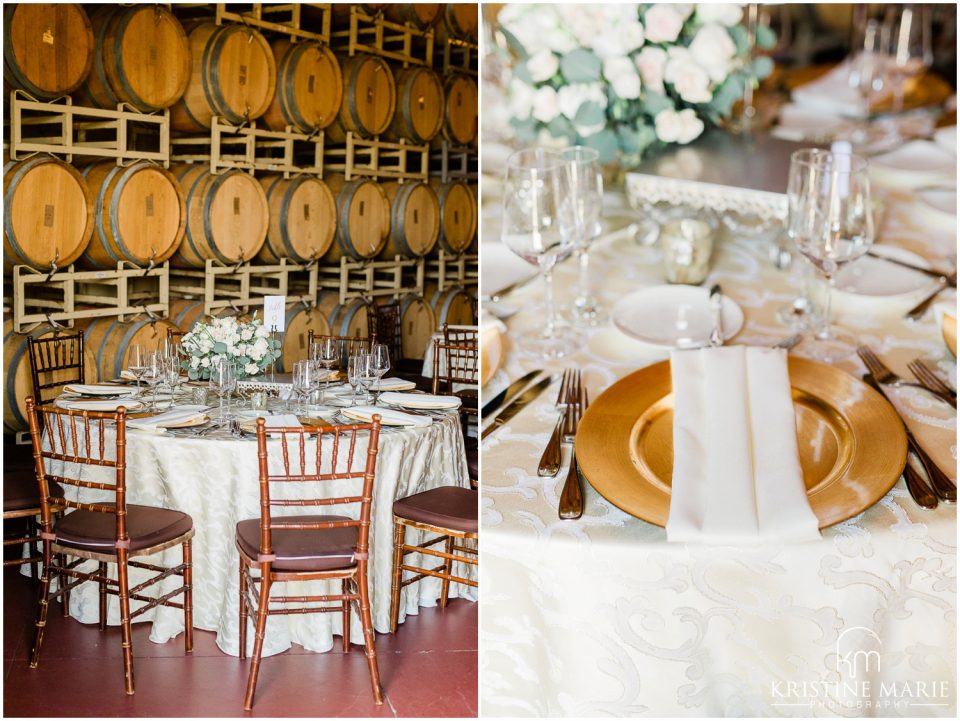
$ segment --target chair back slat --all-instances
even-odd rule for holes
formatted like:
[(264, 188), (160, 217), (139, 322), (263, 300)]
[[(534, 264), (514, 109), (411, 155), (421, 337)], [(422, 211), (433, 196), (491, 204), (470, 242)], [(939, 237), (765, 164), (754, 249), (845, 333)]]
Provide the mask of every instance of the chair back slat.
[(444, 322), (443, 329), (443, 342), (447, 344), (464, 345), (470, 345), (477, 346), (478, 342), (479, 332), (477, 328), (467, 328), (452, 326)]
[(475, 385), (478, 381), (479, 371), (479, 351), (477, 345), (444, 343), (435, 338), (434, 342), (433, 373), (433, 393), (454, 393), (454, 383)]
[[(312, 428), (272, 428), (268, 431), (262, 418), (257, 421), (258, 456), (260, 477), (261, 538), (260, 554), (271, 555), (273, 548), (273, 531), (295, 532), (325, 528), (358, 527), (358, 541), (355, 553), (364, 559), (368, 545), (370, 514), (380, 427), (379, 417), (375, 417), (373, 422), (342, 426), (323, 426)], [(361, 494), (335, 497), (316, 497), (293, 499), (271, 497), (271, 483), (309, 483), (353, 479), (362, 479)], [(297, 507), (344, 506), (358, 504), (360, 508), (357, 520), (306, 522), (294, 516), (272, 516), (272, 507)], [(280, 437), (283, 473), (271, 473), (267, 440), (269, 434), (279, 433)], [(354, 469), (353, 460), (359, 433), (369, 434), (367, 459), (362, 469)], [(340, 441), (342, 436), (349, 436), (349, 451), (345, 470), (338, 470)], [(291, 453), (289, 447), (291, 443), (296, 443), (300, 471), (292, 474), (290, 466)], [(324, 468), (324, 439), (333, 436), (330, 448), (330, 467)], [(311, 470), (307, 465), (307, 443), (313, 443), (314, 449), (310, 456), (314, 466)]]
[[(33, 392), (33, 397), (38, 405), (48, 404), (58, 396), (63, 386), (74, 383), (84, 383), (84, 376), (83, 332), (74, 334), (56, 334), (49, 338), (35, 338), (28, 335), (27, 342)], [(47, 392), (56, 389), (56, 394)]]

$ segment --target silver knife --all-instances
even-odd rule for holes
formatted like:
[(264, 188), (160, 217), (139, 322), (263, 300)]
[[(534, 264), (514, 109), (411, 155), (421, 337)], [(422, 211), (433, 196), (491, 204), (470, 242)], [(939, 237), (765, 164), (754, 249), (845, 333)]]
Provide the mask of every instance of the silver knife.
[(510, 384), (506, 389), (497, 394), (489, 401), (484, 404), (481, 410), (482, 417), (487, 417), (491, 415), (493, 411), (500, 409), (515, 398), (536, 376), (540, 371), (534, 370), (527, 373), (519, 379)]
[(720, 284), (714, 284), (710, 291), (710, 304), (713, 314), (713, 326), (710, 333), (709, 344), (712, 347), (717, 347), (723, 345), (722, 312), (722, 302), (723, 298)]
[(535, 400), (552, 382), (552, 378), (548, 376), (537, 383), (525, 391), (504, 407), (498, 415), (494, 418), (492, 423), (483, 430), (480, 436), (481, 440), (511, 419), (525, 407)]

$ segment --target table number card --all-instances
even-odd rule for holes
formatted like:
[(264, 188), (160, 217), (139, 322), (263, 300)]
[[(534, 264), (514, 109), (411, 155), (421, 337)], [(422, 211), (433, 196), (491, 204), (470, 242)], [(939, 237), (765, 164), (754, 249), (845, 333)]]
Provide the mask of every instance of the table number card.
[(284, 332), (285, 328), (285, 310), (286, 296), (264, 296), (264, 302), (263, 321), (264, 327), (271, 331)]

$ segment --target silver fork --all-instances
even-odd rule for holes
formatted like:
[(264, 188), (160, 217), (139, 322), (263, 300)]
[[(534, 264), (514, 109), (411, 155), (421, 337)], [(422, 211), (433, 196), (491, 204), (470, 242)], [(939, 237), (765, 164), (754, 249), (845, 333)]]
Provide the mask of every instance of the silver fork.
[(919, 383), (905, 380), (896, 374), (886, 366), (868, 346), (858, 346), (857, 353), (877, 382), (883, 385), (908, 386), (919, 388), (931, 393), (943, 401), (955, 406), (955, 400), (949, 399)]
[(956, 271), (946, 276), (941, 276), (940, 281), (940, 285), (914, 307), (906, 313), (904, 317), (909, 320), (915, 321), (920, 319), (926, 312), (930, 306), (940, 293), (950, 287), (956, 287), (957, 272)]
[(921, 384), (930, 391), (936, 394), (948, 402), (956, 409), (957, 392), (918, 358), (908, 362), (908, 368)]
[[(554, 476), (559, 472), (562, 460), (561, 453), (561, 437), (566, 413), (561, 413), (538, 464), (538, 475), (542, 477)], [(559, 409), (563, 409), (568, 400), (570, 386), (574, 381), (574, 377), (579, 378), (579, 370), (566, 369), (563, 373), (562, 380), (555, 405)]]
[(577, 469), (575, 438), (579, 422), (588, 404), (586, 391), (582, 386), (580, 374), (578, 372), (574, 388), (570, 392), (570, 401), (565, 412), (564, 433), (563, 441), (571, 445), (571, 459), (566, 480), (560, 495), (558, 512), (561, 519), (570, 520), (581, 518), (583, 511), (583, 490)]

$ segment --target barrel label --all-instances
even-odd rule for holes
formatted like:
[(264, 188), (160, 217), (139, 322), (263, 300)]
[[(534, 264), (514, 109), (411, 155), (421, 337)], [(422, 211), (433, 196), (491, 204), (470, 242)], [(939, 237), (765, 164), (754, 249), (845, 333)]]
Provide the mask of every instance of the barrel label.
[(149, 47), (148, 58), (148, 64), (153, 65), (157, 65), (158, 55), (158, 49), (156, 45), (152, 45)]
[(235, 217), (240, 215), (240, 197), (234, 197), (233, 202), (233, 208)]
[(53, 227), (54, 223), (54, 215), (55, 211), (54, 206), (55, 205), (47, 204), (44, 206), (43, 221), (45, 227)]
[(154, 217), (154, 194), (148, 194), (145, 199), (145, 215), (148, 217)]
[(247, 66), (242, 64), (239, 67), (239, 83), (241, 86), (245, 86), (247, 81)]
[(53, 32), (51, 28), (46, 28), (42, 35), (42, 42), (49, 45), (54, 45), (55, 41)]
[(305, 203), (304, 202), (303, 209), (303, 214), (304, 220), (308, 221), (310, 215), (309, 204)]
[(308, 76), (308, 92), (312, 94), (314, 93), (315, 81), (315, 76), (312, 74)]

